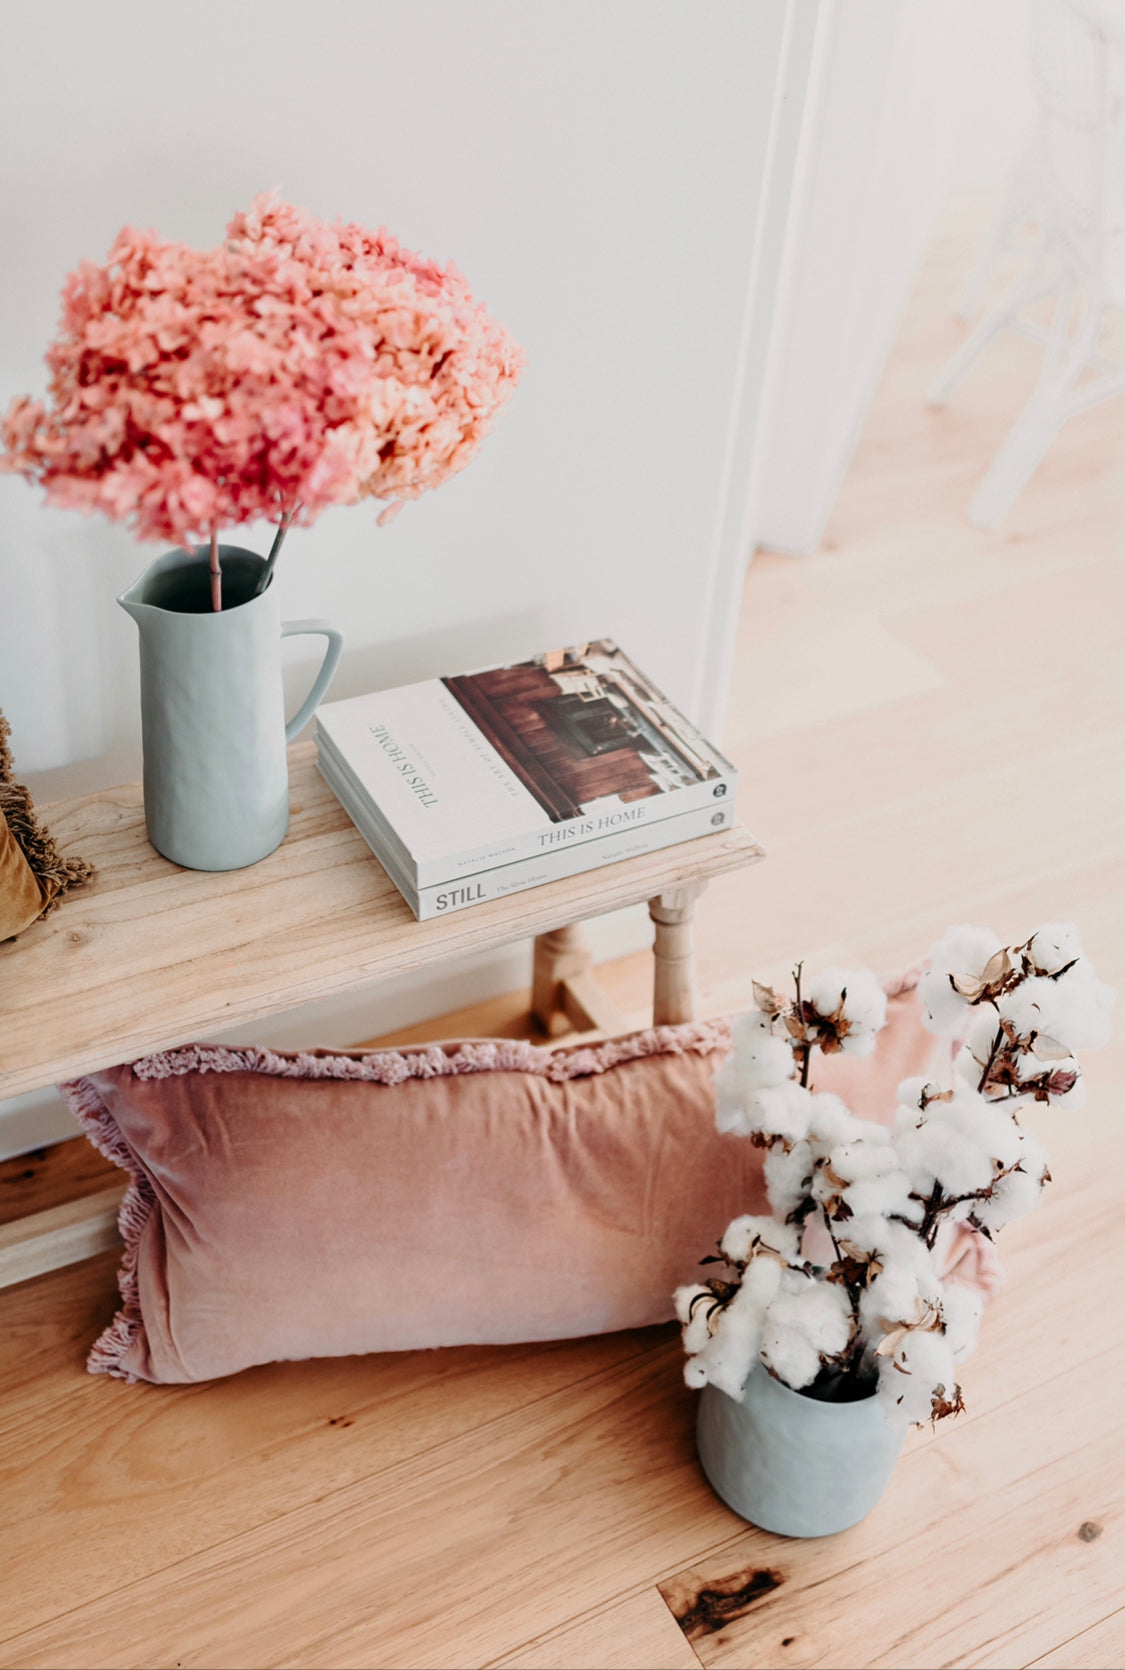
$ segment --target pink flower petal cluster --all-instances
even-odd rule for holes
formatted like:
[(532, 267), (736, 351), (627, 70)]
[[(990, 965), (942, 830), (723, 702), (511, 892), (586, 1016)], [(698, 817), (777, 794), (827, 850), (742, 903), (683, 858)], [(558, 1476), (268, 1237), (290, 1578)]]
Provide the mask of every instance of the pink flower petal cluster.
[(470, 461), (523, 370), (523, 355), (508, 334), (471, 295), (466, 280), (452, 263), (444, 268), (404, 248), (383, 228), (373, 234), (354, 224), (327, 224), (285, 203), (276, 193), (259, 196), (248, 214), (236, 216), (227, 230), (232, 250), (296, 260), (311, 273), (319, 293), (332, 295), (349, 322), (364, 333), (375, 375), (368, 385), (367, 432), (369, 443), (358, 487), (359, 494), (402, 503), (440, 484)]
[(435, 487), (468, 463), (522, 369), (522, 356), (508, 335), (471, 296), (461, 275), (403, 250), (388, 233), (323, 223), (270, 194), (232, 222), (224, 246), (201, 252), (126, 228), (101, 267), (86, 261), (66, 282), (61, 333), (49, 350), (50, 401), (17, 398), (3, 421), (4, 467), (41, 482), (51, 503), (131, 520), (139, 538), (188, 543), (226, 525), (290, 514), (307, 525), (327, 506), (370, 495), (397, 503)]

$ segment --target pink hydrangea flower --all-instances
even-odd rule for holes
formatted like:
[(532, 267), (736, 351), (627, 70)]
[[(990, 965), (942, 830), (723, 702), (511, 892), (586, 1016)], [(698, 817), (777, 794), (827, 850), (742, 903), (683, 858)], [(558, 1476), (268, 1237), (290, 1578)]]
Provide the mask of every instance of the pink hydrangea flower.
[(327, 225), (270, 193), (258, 198), (248, 214), (236, 216), (227, 230), (231, 249), (296, 259), (317, 275), (315, 284), (335, 296), (349, 321), (365, 333), (374, 371), (365, 418), (368, 440), (358, 494), (392, 501), (381, 522), (403, 502), (441, 484), (470, 461), (522, 372), (523, 355), (505, 330), (473, 298), (463, 276), (452, 263), (444, 268), (402, 247), (385, 228), (372, 233), (352, 224)]
[(461, 276), (402, 249), (388, 233), (325, 224), (269, 194), (232, 222), (225, 245), (202, 252), (126, 228), (101, 267), (87, 261), (66, 281), (61, 332), (48, 351), (49, 402), (17, 398), (3, 420), (4, 467), (41, 482), (51, 503), (131, 521), (139, 538), (188, 543), (229, 524), (286, 516), (309, 524), (326, 506), (370, 495), (390, 501), (388, 511), (443, 481), (470, 460), (522, 369), (522, 356), (504, 330), (473, 300)]

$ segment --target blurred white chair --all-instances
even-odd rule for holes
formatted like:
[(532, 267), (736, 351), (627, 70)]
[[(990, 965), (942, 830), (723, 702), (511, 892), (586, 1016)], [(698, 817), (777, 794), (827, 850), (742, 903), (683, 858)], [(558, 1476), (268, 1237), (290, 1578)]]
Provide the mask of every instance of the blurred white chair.
[(982, 245), (952, 304), (954, 316), (968, 323), (976, 315), (998, 267), (1014, 255), (1029, 260), (1039, 254), (1043, 232), (1041, 124), (1035, 121), (1002, 189)]
[[(1037, 186), (1026, 176), (1022, 185), (1028, 209), (1041, 218), (1041, 235), (1028, 262), (993, 307), (986, 312), (928, 391), (929, 404), (940, 407), (994, 335), (1003, 329), (1013, 329), (1042, 343), (1045, 351), (1037, 388), (1007, 437), (969, 505), (969, 519), (980, 528), (996, 527), (1031, 477), (1066, 418), (1125, 391), (1125, 366), (1096, 352), (1096, 342), (1107, 308), (1125, 308), (1125, 0), (1030, 0), (1031, 68), (1040, 113), (1026, 159), (1038, 172)], [(1056, 297), (1052, 320), (1046, 326), (1024, 316), (1027, 308), (1049, 296)]]

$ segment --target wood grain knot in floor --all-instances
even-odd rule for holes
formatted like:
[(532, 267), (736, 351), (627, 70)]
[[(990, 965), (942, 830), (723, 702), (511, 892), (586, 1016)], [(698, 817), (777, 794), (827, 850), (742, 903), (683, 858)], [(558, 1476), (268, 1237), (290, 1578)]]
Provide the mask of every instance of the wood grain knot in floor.
[(700, 1639), (747, 1615), (756, 1603), (779, 1587), (785, 1580), (783, 1574), (773, 1569), (752, 1568), (737, 1572), (727, 1577), (700, 1583), (697, 1574), (672, 1578), (658, 1585), (659, 1591), (688, 1640)]

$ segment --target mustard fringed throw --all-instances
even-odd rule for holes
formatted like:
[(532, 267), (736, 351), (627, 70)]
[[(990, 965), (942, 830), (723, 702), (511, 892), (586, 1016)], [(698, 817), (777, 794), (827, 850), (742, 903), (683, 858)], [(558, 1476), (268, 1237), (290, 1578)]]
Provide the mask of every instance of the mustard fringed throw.
[(0, 711), (0, 942), (17, 935), (43, 914), (47, 913), (68, 889), (93, 877), (94, 867), (85, 860), (61, 855), (51, 834), (37, 820), (28, 789), (12, 779), (12, 759), (8, 744), (10, 726)]

